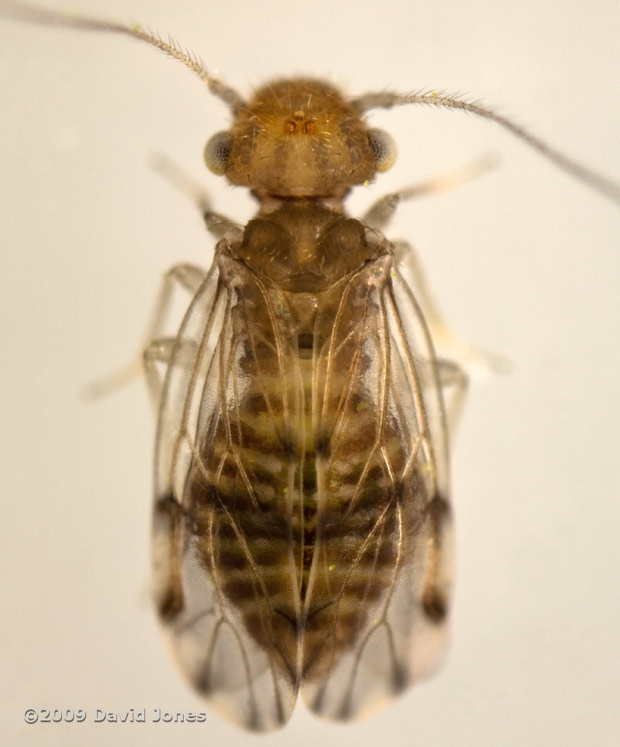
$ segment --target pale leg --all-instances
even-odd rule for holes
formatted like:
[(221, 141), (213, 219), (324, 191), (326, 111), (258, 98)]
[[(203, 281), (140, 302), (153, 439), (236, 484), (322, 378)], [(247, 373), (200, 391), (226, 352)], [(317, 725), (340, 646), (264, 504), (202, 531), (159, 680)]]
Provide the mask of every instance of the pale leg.
[(169, 314), (170, 305), (175, 288), (180, 287), (194, 296), (207, 275), (203, 269), (187, 264), (181, 264), (173, 267), (165, 273), (143, 340), (138, 352), (133, 356), (129, 363), (110, 375), (89, 385), (86, 391), (87, 398), (96, 398), (109, 393), (130, 383), (145, 373), (152, 398), (156, 401), (161, 387), (160, 379), (155, 367), (157, 362), (167, 362), (176, 338), (161, 337)]

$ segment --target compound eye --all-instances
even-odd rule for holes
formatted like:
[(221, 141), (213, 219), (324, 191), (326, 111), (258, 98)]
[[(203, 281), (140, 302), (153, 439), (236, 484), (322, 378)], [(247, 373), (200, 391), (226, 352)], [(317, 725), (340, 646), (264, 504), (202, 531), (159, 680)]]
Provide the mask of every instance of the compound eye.
[(204, 150), (204, 159), (206, 164), (210, 171), (220, 176), (225, 173), (231, 149), (231, 139), (229, 131), (222, 131), (212, 136), (208, 141)]
[(395, 161), (397, 156), (397, 149), (396, 144), (392, 137), (386, 132), (380, 129), (370, 129), (368, 132), (368, 139), (374, 158), (378, 172), (384, 172), (391, 168)]

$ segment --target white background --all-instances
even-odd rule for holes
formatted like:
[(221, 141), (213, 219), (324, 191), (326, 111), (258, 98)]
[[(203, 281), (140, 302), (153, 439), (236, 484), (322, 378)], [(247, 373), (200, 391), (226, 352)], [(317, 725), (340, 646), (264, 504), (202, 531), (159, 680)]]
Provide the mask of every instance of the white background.
[[(163, 151), (204, 182), (219, 209), (245, 222), (254, 208), (241, 189), (232, 189), (202, 168), (201, 150), (208, 137), (228, 124), (228, 114), (189, 71), (143, 44), (108, 35), (46, 29), (0, 21), (0, 263), (2, 509), (0, 547), (2, 579), (0, 730), (12, 745), (152, 744), (245, 745), (256, 739), (224, 723), (188, 690), (162, 646), (149, 599), (150, 460), (154, 425), (144, 387), (139, 383), (93, 404), (80, 399), (81, 387), (124, 363), (137, 350), (162, 270), (181, 260), (209, 265), (212, 245), (192, 204), (148, 168), (148, 155)], [(456, 112), (405, 108), (372, 114), (372, 122), (394, 134), (401, 154), (393, 170), (349, 200), (354, 215), (384, 192), (446, 171), (488, 151), (501, 155), (501, 167), (471, 184), (403, 206), (389, 235), (406, 237), (417, 246), (443, 307), (462, 335), (511, 358), (512, 372), (473, 385), (452, 459), (458, 569), (450, 657), (443, 671), (368, 721), (343, 727), (318, 721), (299, 708), (286, 729), (268, 738), (273, 745), (335, 745), (346, 739), (359, 746), (616, 745), (620, 728), (619, 560), (620, 332), (620, 210), (559, 172), (494, 125)], [(499, 108), (584, 163), (620, 179), (620, 14), (615, 0), (508, 0), (312, 2), (77, 0), (63, 7), (168, 31), (244, 94), (267, 79), (299, 73), (328, 77), (350, 91), (436, 89), (463, 92)], [(128, 709), (207, 710), (207, 724), (139, 724), (25, 725), (26, 707)]]

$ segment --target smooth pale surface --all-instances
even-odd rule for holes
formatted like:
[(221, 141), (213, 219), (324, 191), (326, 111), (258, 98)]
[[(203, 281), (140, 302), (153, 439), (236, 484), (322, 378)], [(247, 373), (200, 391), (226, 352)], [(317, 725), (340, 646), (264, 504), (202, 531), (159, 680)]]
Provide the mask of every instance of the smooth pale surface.
[[(111, 36), (36, 28), (0, 21), (0, 217), (3, 489), (0, 551), (3, 591), (0, 728), (11, 745), (151, 744), (242, 745), (253, 739), (223, 722), (188, 690), (163, 649), (149, 598), (150, 459), (154, 427), (143, 385), (137, 384), (91, 405), (79, 399), (81, 386), (121, 365), (137, 350), (162, 270), (180, 260), (209, 265), (212, 243), (192, 205), (147, 168), (148, 155), (162, 151), (204, 182), (217, 208), (245, 222), (254, 209), (249, 199), (203, 169), (200, 152), (209, 136), (228, 125), (228, 115), (190, 72), (142, 44)], [(338, 745), (345, 736), (355, 745), (569, 746), (618, 744), (620, 671), (618, 571), (620, 400), (619, 209), (555, 170), (492, 124), (465, 115), (419, 108), (373, 113), (371, 122), (392, 132), (401, 154), (393, 169), (349, 201), (354, 215), (383, 193), (450, 169), (491, 150), (503, 157), (499, 169), (467, 186), (402, 207), (389, 235), (416, 243), (442, 306), (464, 336), (512, 359), (512, 373), (473, 384), (453, 456), (458, 570), (450, 657), (443, 671), (367, 722), (340, 727), (311, 718), (302, 708), (269, 745)], [(369, 90), (434, 88), (462, 92), (494, 105), (574, 157), (619, 179), (620, 19), (616, 2), (451, 2), (266, 2), (183, 2), (83, 1), (47, 4), (142, 24), (177, 38), (244, 93), (273, 77), (303, 73), (328, 77), (356, 94)], [(87, 708), (85, 724), (24, 724), (25, 708)], [(146, 708), (147, 724), (93, 724), (94, 710), (124, 711)], [(149, 723), (153, 709), (207, 712), (204, 724)]]

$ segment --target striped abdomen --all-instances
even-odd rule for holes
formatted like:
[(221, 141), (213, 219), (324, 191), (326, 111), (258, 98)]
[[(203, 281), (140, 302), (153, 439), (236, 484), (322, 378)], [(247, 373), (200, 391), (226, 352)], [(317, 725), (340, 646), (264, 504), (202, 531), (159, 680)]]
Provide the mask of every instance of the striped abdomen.
[(255, 642), (274, 653), (276, 664), (287, 672), (293, 682), (321, 677), (344, 650), (354, 645), (372, 610), (389, 593), (398, 565), (411, 506), (403, 513), (403, 504), (411, 501), (414, 470), (409, 478), (409, 490), (403, 491), (397, 479), (406, 462), (404, 435), (395, 427), (393, 393), (388, 390), (371, 341), (364, 338), (370, 327), (362, 322), (378, 313), (366, 287), (357, 288), (353, 280), (323, 293), (296, 294), (247, 284), (237, 289), (231, 313), (238, 333), (236, 342), (224, 358), (235, 367), (226, 380), (228, 408), (207, 427), (200, 447), (203, 469), (190, 472), (192, 513), (196, 518), (195, 535), (202, 544), (204, 565)]

